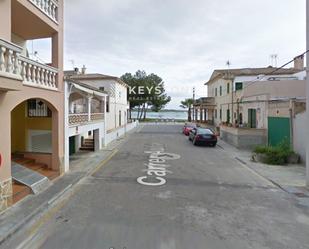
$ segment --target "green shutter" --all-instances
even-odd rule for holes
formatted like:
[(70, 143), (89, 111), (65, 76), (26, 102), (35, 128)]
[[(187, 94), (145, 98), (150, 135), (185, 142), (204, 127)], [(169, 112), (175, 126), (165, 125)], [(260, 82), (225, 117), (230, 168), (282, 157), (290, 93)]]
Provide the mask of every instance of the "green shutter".
[(235, 85), (235, 90), (237, 91), (238, 90), (242, 90), (243, 88), (243, 83), (241, 82), (236, 82)]
[(231, 110), (227, 109), (227, 123), (230, 123), (230, 111)]
[(71, 155), (75, 153), (75, 136), (73, 136), (69, 138), (69, 155)]
[(256, 128), (256, 109), (248, 109), (248, 124), (249, 128)]

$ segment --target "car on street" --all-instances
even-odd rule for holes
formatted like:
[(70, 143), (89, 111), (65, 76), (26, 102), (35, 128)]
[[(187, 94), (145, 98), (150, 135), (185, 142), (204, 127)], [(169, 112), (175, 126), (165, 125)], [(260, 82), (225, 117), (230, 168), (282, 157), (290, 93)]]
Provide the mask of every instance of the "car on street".
[(195, 128), (198, 127), (194, 124), (185, 124), (183, 128), (183, 133), (184, 135), (189, 136), (190, 131)]
[(211, 129), (207, 128), (201, 128), (195, 127), (197, 128), (193, 128), (189, 133), (189, 140), (195, 145), (209, 145), (213, 147), (215, 147), (217, 143), (217, 137), (216, 135)]

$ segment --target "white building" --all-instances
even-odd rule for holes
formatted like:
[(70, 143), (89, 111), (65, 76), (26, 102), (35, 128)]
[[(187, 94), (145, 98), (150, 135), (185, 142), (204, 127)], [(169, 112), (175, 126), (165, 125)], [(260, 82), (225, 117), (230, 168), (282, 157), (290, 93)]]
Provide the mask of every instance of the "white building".
[(100, 74), (88, 74), (82, 73), (73, 75), (70, 78), (77, 81), (105, 92), (108, 94), (106, 104), (106, 144), (107, 144), (118, 137), (123, 135), (126, 131), (127, 125), (129, 104), (127, 98), (128, 86), (120, 79), (118, 77)]
[(108, 144), (119, 137), (125, 135), (126, 132), (136, 127), (137, 123), (128, 123), (128, 114), (129, 104), (127, 100), (127, 94), (128, 86), (122, 80), (117, 77), (100, 74), (86, 74), (84, 67), (81, 74), (78, 70), (65, 72), (66, 77), (65, 84), (65, 123), (66, 129), (65, 142), (65, 164), (66, 172), (69, 168), (69, 159), (70, 155), (81, 150), (86, 150), (95, 151), (101, 149)]
[(106, 92), (100, 90), (77, 81), (66, 79), (65, 82), (65, 171), (69, 171), (69, 159), (71, 155), (81, 150), (88, 151), (96, 151), (102, 149), (107, 144), (106, 137), (106, 104), (108, 96)]

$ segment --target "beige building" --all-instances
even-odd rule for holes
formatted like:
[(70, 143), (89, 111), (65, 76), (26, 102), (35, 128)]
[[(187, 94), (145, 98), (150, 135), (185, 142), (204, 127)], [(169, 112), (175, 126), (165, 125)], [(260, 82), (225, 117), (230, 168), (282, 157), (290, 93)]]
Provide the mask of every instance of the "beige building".
[[(34, 171), (51, 179), (63, 173), (64, 143), (64, 119), (63, 108), (64, 104), (63, 91), (63, 1), (5, 0), (0, 2), (0, 114), (1, 118), (0, 127), (0, 212), (23, 197), (26, 193), (31, 192), (18, 170), (22, 169), (29, 173)], [(44, 64), (28, 57), (27, 41), (34, 40), (48, 37), (51, 41), (51, 60), (49, 64)]]
[(219, 70), (214, 71), (209, 81), (205, 84), (208, 88), (208, 97), (214, 98), (213, 108), (209, 108), (209, 118), (214, 120), (214, 125), (218, 127), (221, 123), (225, 124), (229, 123), (234, 124), (241, 124), (248, 123), (247, 113), (240, 110), (240, 103), (243, 101), (244, 93), (248, 91), (248, 86), (257, 86), (252, 91), (255, 89), (259, 89), (259, 84), (264, 81), (269, 82), (276, 82), (277, 79), (291, 81), (298, 80), (300, 76), (294, 76), (298, 73), (303, 70), (298, 68), (280, 69), (275, 72), (276, 68), (270, 67), (265, 68), (249, 68), (241, 69)]

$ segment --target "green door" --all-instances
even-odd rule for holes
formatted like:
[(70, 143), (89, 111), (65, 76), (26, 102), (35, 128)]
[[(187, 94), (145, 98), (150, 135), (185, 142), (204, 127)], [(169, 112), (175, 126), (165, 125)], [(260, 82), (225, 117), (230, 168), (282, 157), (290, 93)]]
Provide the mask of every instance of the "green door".
[(69, 155), (71, 155), (75, 153), (75, 137), (73, 136), (69, 138)]
[(226, 113), (227, 117), (227, 123), (230, 123), (230, 111), (231, 110), (227, 109), (227, 115)]
[(286, 140), (290, 143), (290, 120), (289, 118), (279, 117), (268, 117), (268, 141), (269, 145), (274, 146), (278, 145), (279, 144), (283, 141)]
[(249, 128), (256, 128), (256, 109), (248, 109), (248, 122)]

